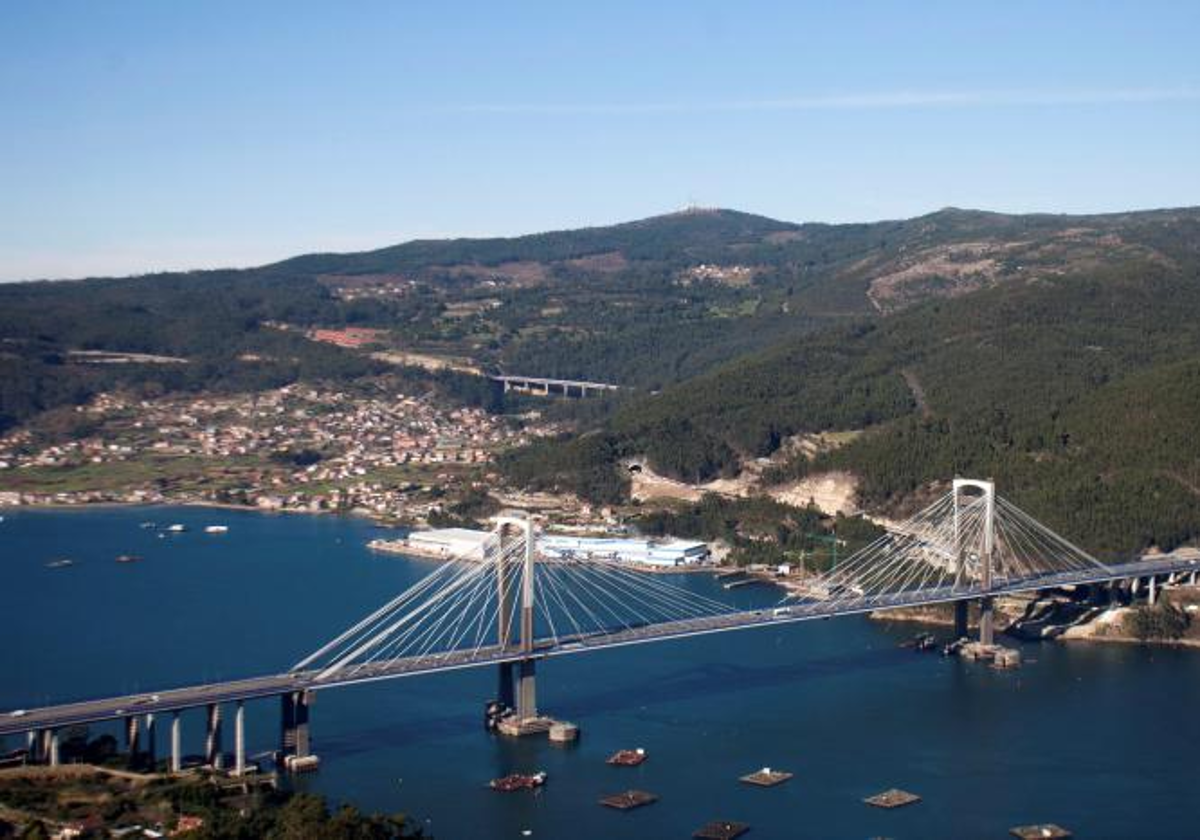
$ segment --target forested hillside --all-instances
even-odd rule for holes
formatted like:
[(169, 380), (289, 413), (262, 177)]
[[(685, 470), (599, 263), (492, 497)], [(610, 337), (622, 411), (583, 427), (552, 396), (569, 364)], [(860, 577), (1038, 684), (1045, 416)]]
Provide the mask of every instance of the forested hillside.
[[(831, 468), (858, 475), (861, 501), (874, 508), (900, 508), (955, 472), (995, 476), (1006, 493), (1089, 545), (1117, 551), (1152, 544), (1168, 546), (1196, 537), (1197, 443), (1184, 429), (1196, 406), (1196, 373), (1189, 363), (1200, 356), (1200, 210), (1184, 209), (1095, 216), (1015, 216), (950, 209), (909, 220), (849, 225), (793, 224), (726, 210), (688, 211), (615, 226), (504, 239), (415, 242), (365, 253), (310, 255), (255, 269), (0, 286), (0, 428), (37, 421), (39, 413), (118, 386), (153, 395), (176, 390), (256, 390), (300, 379), (347, 384), (382, 374), (504, 411), (482, 378), (394, 367), (416, 356), (494, 371), (603, 380), (627, 386), (617, 399), (579, 403), (568, 411), (579, 432), (509, 457), (504, 468), (516, 484), (573, 490), (596, 500), (622, 500), (629, 484), (619, 462), (642, 457), (664, 474), (693, 482), (731, 475), (799, 433), (862, 430), (844, 448), (775, 465), (770, 477), (781, 482)], [(372, 345), (349, 350), (314, 341), (314, 329), (348, 326), (374, 328)], [(115, 363), (88, 354), (97, 351), (151, 354)]]
[[(780, 482), (831, 469), (849, 469), (861, 479), (861, 502), (874, 509), (894, 509), (912, 502), (931, 484), (959, 474), (994, 476), (1006, 494), (1094, 549), (1118, 553), (1152, 545), (1171, 547), (1200, 535), (1200, 438), (1188, 431), (1200, 408), (1196, 361), (1200, 356), (1200, 257), (1200, 226), (1179, 217), (1163, 227), (1141, 232), (1156, 254), (1152, 260), (1127, 252), (1122, 258), (910, 306), (892, 316), (824, 330), (730, 364), (622, 408), (587, 448), (582, 441), (559, 444), (571, 453), (564, 457), (545, 445), (513, 459), (511, 474), (610, 498), (620, 480), (619, 459), (645, 456), (658, 471), (693, 482), (736, 472), (748, 459), (773, 452), (788, 435), (829, 430), (867, 430), (847, 446), (811, 458), (800, 455), (768, 476)], [(616, 479), (607, 479), (600, 455), (608, 455)]]
[[(97, 389), (128, 382), (157, 390), (258, 387), (303, 377), (348, 381), (381, 368), (376, 361), (305, 340), (305, 328), (352, 326), (377, 328), (386, 348), (464, 362), (487, 370), (610, 381), (640, 392), (661, 389), (788, 340), (832, 328), (859, 330), (930, 298), (953, 298), (989, 288), (1007, 288), (1126, 265), (1176, 271), (1198, 214), (1192, 209), (1084, 217), (1015, 216), (949, 209), (911, 220), (846, 225), (794, 224), (727, 210), (692, 210), (619, 225), (504, 239), (419, 241), (359, 254), (310, 254), (258, 269), (0, 286), (0, 426), (20, 422), (47, 408), (78, 402)], [(897, 385), (858, 369), (854, 397), (827, 422), (868, 422), (904, 410)], [(750, 408), (729, 414), (728, 424), (743, 429), (730, 443), (738, 450), (759, 451), (800, 421), (795, 404), (769, 418), (752, 409), (759, 395), (742, 395)], [(69, 354), (82, 350), (138, 352), (186, 358), (187, 365), (82, 365)], [(844, 360), (802, 358), (793, 362), (811, 367), (804, 389), (847, 371)], [(451, 384), (477, 402), (490, 400), (478, 387), (459, 379)], [(799, 353), (843, 353), (823, 337)], [(792, 391), (793, 403), (818, 404), (781, 379), (774, 387)], [(686, 454), (675, 457), (680, 475), (689, 473)], [(714, 450), (713, 464), (720, 470), (729, 457)]]

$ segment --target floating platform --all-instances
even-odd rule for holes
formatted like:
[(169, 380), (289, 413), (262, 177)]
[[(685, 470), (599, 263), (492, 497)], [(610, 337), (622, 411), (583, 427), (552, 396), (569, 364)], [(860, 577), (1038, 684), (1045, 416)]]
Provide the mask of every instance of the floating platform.
[(775, 770), (769, 767), (763, 767), (762, 769), (740, 777), (741, 782), (762, 787), (772, 787), (783, 783), (793, 778), (793, 773), (785, 771)]
[(1023, 840), (1062, 840), (1073, 836), (1069, 830), (1055, 824), (1037, 824), (1015, 827), (1010, 830), (1010, 834)]
[(637, 766), (644, 762), (648, 756), (643, 748), (638, 748), (633, 750), (627, 749), (623, 749), (618, 751), (605, 760), (607, 764), (615, 766)]
[(732, 821), (712, 821), (697, 829), (692, 836), (698, 840), (731, 840), (744, 834), (750, 829), (749, 824)]
[(545, 784), (548, 775), (543, 771), (532, 774), (513, 774), (492, 780), (488, 785), (491, 789), (503, 792), (510, 792), (535, 789)]
[(600, 805), (624, 811), (631, 810), (658, 802), (659, 796), (648, 792), (637, 790), (628, 790), (623, 792), (611, 795), (598, 800)]
[(914, 804), (921, 801), (921, 797), (909, 792), (894, 788), (864, 799), (863, 802), (874, 807), (892, 809)]

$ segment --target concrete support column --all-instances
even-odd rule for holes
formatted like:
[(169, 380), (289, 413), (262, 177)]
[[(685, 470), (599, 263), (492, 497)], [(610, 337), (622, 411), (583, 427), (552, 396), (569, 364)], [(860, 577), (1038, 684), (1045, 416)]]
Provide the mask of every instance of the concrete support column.
[(498, 664), (498, 683), (497, 700), (508, 708), (513, 708), (515, 704), (515, 697), (513, 673), (514, 663), (508, 662), (503, 662)]
[(246, 765), (244, 719), (244, 702), (239, 700), (236, 705), (234, 724), (234, 747), (235, 757), (234, 774), (240, 776), (245, 773)]
[(1152, 606), (1156, 604), (1158, 592), (1157, 581), (1155, 577), (1151, 576), (1148, 580), (1148, 592), (1147, 596), (1148, 602)]
[(175, 773), (181, 772), (182, 766), (181, 725), (180, 712), (175, 710), (172, 714), (172, 718), (170, 730), (170, 772)]
[(295, 756), (300, 757), (308, 757), (311, 753), (310, 728), (309, 720), (312, 697), (311, 692), (301, 691), (296, 694), (295, 703)]
[(50, 729), (48, 732), (48, 737), (47, 761), (50, 767), (56, 767), (60, 765), (60, 746), (58, 729)]
[(137, 754), (140, 746), (139, 727), (139, 722), (137, 716), (127, 716), (124, 720), (124, 742), (126, 751), (128, 755), (128, 760), (131, 765), (136, 762)]
[(1193, 571), (1189, 573), (1188, 579), (1191, 586), (1195, 586), (1197, 583), (1197, 572)]
[(144, 720), (146, 735), (146, 752), (149, 769), (153, 772), (156, 768), (157, 759), (156, 740), (156, 719), (154, 713), (147, 713)]
[(519, 662), (519, 675), (517, 703), (517, 719), (524, 721), (537, 717), (536, 692), (536, 659), (524, 659)]
[(207, 705), (207, 722), (205, 752), (206, 763), (214, 769), (221, 769), (223, 762), (222, 749), (220, 705), (215, 703)]
[(980, 600), (980, 617), (979, 626), (980, 642), (985, 645), (990, 645), (994, 643), (994, 599), (990, 597), (985, 597)]
[(39, 760), (39, 732), (35, 730), (26, 733), (26, 746), (27, 762), (34, 763)]
[(954, 632), (956, 640), (968, 636), (969, 621), (968, 616), (969, 604), (966, 600), (955, 601)]
[(293, 694), (289, 693), (280, 696), (281, 706), (280, 753), (285, 756), (291, 754), (295, 747), (295, 706)]

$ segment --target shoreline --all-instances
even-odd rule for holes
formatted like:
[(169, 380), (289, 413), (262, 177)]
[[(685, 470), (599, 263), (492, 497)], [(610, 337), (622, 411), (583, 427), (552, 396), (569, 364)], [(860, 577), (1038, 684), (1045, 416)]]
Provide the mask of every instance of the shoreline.
[(380, 515), (359, 509), (341, 511), (325, 509), (281, 508), (266, 508), (255, 505), (242, 505), (234, 503), (199, 500), (162, 499), (154, 501), (91, 501), (75, 503), (65, 502), (45, 502), (10, 504), (0, 504), (0, 517), (7, 511), (38, 510), (68, 511), (75, 510), (113, 508), (195, 507), (264, 514), (344, 516), (368, 519), (381, 528), (395, 528), (406, 527), (393, 520), (381, 519)]
[[(1099, 616), (1087, 624), (1069, 627), (1067, 631), (1056, 635), (1039, 638), (1023, 638), (1016, 636), (1008, 637), (1022, 643), (1043, 643), (1050, 642), (1062, 644), (1085, 642), (1086, 643), (1136, 645), (1200, 650), (1200, 639), (1140, 639), (1127, 635), (1090, 632), (1091, 628), (1099, 621)], [(889, 611), (876, 611), (868, 614), (869, 620), (881, 622), (915, 624), (923, 627), (938, 628), (953, 627), (953, 620), (946, 620), (926, 614), (896, 613)], [(995, 631), (1001, 635), (1007, 635), (1008, 627)], [(970, 628), (976, 629), (973, 623)]]

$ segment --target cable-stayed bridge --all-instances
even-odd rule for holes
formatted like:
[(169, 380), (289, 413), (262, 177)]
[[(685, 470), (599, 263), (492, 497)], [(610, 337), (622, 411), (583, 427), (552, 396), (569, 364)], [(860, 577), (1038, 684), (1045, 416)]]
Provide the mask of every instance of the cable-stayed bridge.
[(309, 705), (313, 691), (463, 668), (494, 667), (498, 673), (497, 697), (512, 732), (536, 731), (547, 721), (537, 710), (536, 673), (539, 661), (605, 649), (892, 609), (954, 603), (958, 635), (965, 635), (967, 604), (979, 602), (981, 642), (992, 642), (994, 598), (1065, 587), (1096, 586), (1131, 581), (1134, 589), (1144, 582), (1152, 599), (1159, 582), (1196, 581), (1200, 560), (1175, 556), (1118, 564), (1104, 564), (995, 493), (991, 482), (957, 479), (948, 493), (822, 575), (813, 576), (771, 608), (746, 610), (688, 588), (667, 575), (637, 570), (621, 562), (564, 558), (547, 561), (535, 557), (533, 528), (526, 519), (500, 518), (481, 561), (449, 561), (280, 674), (0, 714), (0, 736), (26, 733), (30, 756), (55, 764), (59, 759), (59, 730), (68, 726), (117, 719), (125, 721), (127, 746), (136, 754), (144, 727), (146, 748), (153, 755), (158, 715), (170, 714), (170, 768), (181, 769), (180, 712), (200, 707), (206, 710), (206, 760), (218, 769), (223, 764), (221, 706), (235, 704), (233, 772), (245, 771), (244, 702), (277, 696), (281, 703), (281, 752), (302, 758), (309, 754)]

